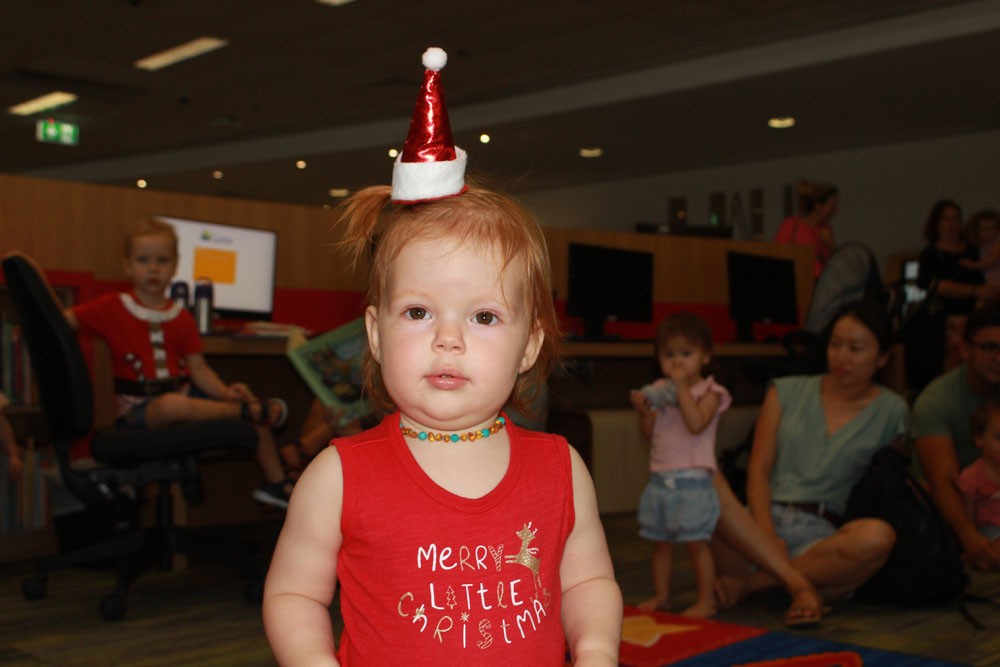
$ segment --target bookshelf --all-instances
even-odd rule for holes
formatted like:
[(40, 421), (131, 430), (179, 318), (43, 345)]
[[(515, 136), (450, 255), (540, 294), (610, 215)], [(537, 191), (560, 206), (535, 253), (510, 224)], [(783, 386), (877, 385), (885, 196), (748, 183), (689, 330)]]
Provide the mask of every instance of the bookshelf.
[[(57, 539), (52, 525), (48, 486), (51, 470), (56, 469), (50, 449), (44, 445), (45, 433), (43, 417), (38, 401), (30, 361), (13, 303), (5, 285), (0, 285), (0, 389), (11, 402), (3, 411), (20, 449), (23, 467), (19, 480), (11, 480), (8, 471), (8, 458), (6, 450), (0, 449), (0, 562), (9, 562), (49, 555), (57, 550)], [(68, 288), (56, 288), (55, 292), (64, 305), (72, 305), (74, 292)]]

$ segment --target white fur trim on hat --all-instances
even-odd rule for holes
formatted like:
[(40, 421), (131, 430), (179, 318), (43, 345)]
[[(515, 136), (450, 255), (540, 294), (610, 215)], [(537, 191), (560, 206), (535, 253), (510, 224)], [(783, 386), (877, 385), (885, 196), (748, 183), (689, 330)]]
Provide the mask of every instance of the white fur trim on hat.
[(415, 202), (435, 199), (456, 195), (462, 192), (465, 186), (464, 177), (467, 159), (466, 151), (456, 146), (456, 159), (448, 161), (420, 162), (401, 162), (401, 156), (397, 157), (393, 168), (392, 191), (392, 200), (396, 202)]

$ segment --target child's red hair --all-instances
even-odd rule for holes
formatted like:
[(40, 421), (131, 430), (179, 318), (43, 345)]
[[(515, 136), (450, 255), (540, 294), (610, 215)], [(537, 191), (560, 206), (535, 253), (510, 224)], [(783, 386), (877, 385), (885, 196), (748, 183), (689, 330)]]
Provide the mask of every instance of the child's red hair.
[[(341, 244), (346, 248), (355, 270), (367, 270), (369, 279), (368, 303), (379, 308), (386, 288), (388, 268), (405, 244), (416, 239), (452, 239), (482, 247), (494, 248), (502, 257), (502, 272), (516, 259), (523, 260), (525, 269), (524, 294), (530, 317), (544, 336), (537, 359), (532, 368), (518, 377), (508, 403), (516, 411), (528, 413), (556, 363), (561, 343), (561, 334), (553, 303), (549, 257), (544, 235), (534, 218), (510, 196), (471, 184), (466, 192), (457, 196), (412, 205), (390, 206), (391, 189), (387, 186), (375, 186), (358, 191), (338, 208), (337, 224), (346, 226)], [(364, 373), (367, 391), (375, 402), (390, 409), (395, 408), (382, 381), (378, 364), (366, 347), (364, 362)]]

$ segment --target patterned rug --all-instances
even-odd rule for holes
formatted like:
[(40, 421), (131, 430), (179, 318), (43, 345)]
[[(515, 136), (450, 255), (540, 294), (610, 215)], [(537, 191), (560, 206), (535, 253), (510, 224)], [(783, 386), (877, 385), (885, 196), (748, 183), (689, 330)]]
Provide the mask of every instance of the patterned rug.
[(858, 667), (862, 665), (876, 667), (925, 667), (957, 664), (917, 656), (816, 639), (801, 635), (777, 632), (713, 621), (690, 619), (678, 615), (659, 612), (644, 612), (626, 605), (620, 657), (622, 667), (660, 667), (671, 664), (680, 667), (756, 666), (779, 667)]

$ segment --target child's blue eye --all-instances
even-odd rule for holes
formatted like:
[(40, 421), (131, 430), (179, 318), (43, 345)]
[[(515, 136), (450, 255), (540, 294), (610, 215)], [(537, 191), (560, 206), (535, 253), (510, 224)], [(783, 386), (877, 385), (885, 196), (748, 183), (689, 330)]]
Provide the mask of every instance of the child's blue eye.
[(427, 315), (426, 309), (419, 307), (413, 307), (406, 310), (406, 316), (410, 319), (414, 320), (418, 320), (425, 319)]
[(497, 320), (496, 316), (492, 313), (486, 311), (482, 311), (484, 312), (477, 313), (475, 317), (475, 321), (479, 324), (488, 325), (493, 324)]

